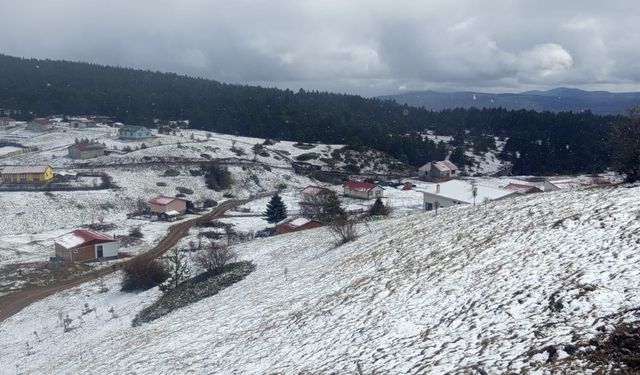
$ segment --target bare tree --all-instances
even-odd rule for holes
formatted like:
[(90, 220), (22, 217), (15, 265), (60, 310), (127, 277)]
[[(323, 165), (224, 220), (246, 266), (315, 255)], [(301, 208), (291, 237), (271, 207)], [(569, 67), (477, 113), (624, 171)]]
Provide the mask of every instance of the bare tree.
[(334, 219), (329, 225), (329, 230), (336, 240), (335, 242), (336, 246), (339, 246), (352, 241), (357, 238), (357, 231), (355, 226), (356, 222), (355, 219), (349, 217), (345, 215), (346, 216), (340, 216)]
[(206, 244), (204, 251), (202, 251), (195, 256), (195, 262), (210, 273), (214, 273), (218, 272), (229, 262), (235, 259), (236, 255), (230, 247), (228, 246), (211, 241), (207, 246)]

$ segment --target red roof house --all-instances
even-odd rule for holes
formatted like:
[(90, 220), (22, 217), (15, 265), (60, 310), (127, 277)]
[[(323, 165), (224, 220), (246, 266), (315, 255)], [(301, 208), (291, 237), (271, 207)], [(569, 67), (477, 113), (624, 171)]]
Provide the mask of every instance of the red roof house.
[(55, 255), (61, 257), (69, 261), (85, 261), (103, 258), (110, 258), (117, 257), (118, 253), (117, 244), (116, 240), (110, 235), (100, 232), (83, 229), (77, 229), (58, 238), (54, 241)]
[(316, 220), (300, 217), (286, 219), (276, 225), (276, 233), (280, 234), (300, 231), (310, 229), (321, 227), (322, 223)]
[(180, 214), (185, 213), (187, 209), (186, 204), (187, 201), (181, 198), (162, 195), (158, 195), (158, 196), (152, 199), (148, 202), (150, 207), (150, 212), (157, 214), (173, 214), (174, 211)]
[(521, 194), (525, 194), (538, 193), (543, 191), (537, 187), (532, 185), (514, 183), (510, 183), (505, 186), (504, 185), (504, 189), (511, 190)]
[(343, 186), (343, 192), (344, 196), (362, 199), (371, 199), (375, 198), (382, 197), (384, 189), (377, 185), (372, 183), (360, 181), (346, 181)]

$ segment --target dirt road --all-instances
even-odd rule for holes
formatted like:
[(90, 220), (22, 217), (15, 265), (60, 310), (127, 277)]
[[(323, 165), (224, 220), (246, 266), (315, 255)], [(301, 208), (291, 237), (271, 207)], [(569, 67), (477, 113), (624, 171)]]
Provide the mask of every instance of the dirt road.
[(250, 200), (230, 200), (222, 203), (212, 211), (199, 217), (176, 224), (170, 227), (168, 233), (157, 245), (147, 252), (130, 259), (130, 260), (117, 264), (117, 266), (104, 268), (72, 279), (41, 287), (32, 287), (23, 289), (0, 297), (0, 322), (15, 314), (30, 304), (51, 295), (64, 290), (69, 289), (112, 273), (122, 268), (128, 263), (138, 259), (152, 260), (161, 256), (175, 245), (182, 238), (188, 233), (189, 229), (199, 223), (220, 217), (229, 209), (235, 206), (242, 205)]

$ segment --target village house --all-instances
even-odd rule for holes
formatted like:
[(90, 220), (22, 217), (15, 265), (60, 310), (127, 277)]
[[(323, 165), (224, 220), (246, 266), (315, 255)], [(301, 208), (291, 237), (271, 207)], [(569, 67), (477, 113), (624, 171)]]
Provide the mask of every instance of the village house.
[(105, 145), (98, 143), (77, 143), (79, 144), (74, 144), (68, 147), (68, 156), (73, 159), (89, 159), (101, 156), (104, 156)]
[(29, 184), (46, 183), (53, 179), (54, 175), (53, 169), (47, 165), (34, 165), (32, 166), (4, 166), (0, 167), (0, 177), (4, 183), (22, 184), (26, 183)]
[(175, 220), (180, 215), (186, 213), (187, 209), (187, 201), (181, 198), (162, 195), (159, 195), (148, 202), (151, 213), (164, 220), (171, 221)]
[(571, 178), (558, 178), (554, 179), (549, 179), (545, 180), (544, 187), (545, 192), (574, 189), (580, 187), (580, 184), (575, 180)]
[(16, 120), (10, 117), (0, 117), (0, 128), (4, 129), (12, 127), (16, 125)]
[(367, 182), (355, 181), (346, 181), (343, 185), (343, 195), (349, 197), (361, 199), (370, 199), (379, 198), (383, 197), (383, 188), (375, 184)]
[(117, 241), (110, 235), (100, 232), (83, 229), (77, 229), (54, 240), (55, 255), (71, 262), (78, 261), (90, 261), (95, 260), (117, 258), (118, 254)]
[(526, 194), (539, 193), (543, 191), (539, 188), (535, 186), (521, 183), (515, 183), (511, 182), (504, 186), (503, 189), (510, 190), (522, 195)]
[(53, 124), (49, 119), (45, 118), (36, 118), (28, 123), (26, 128), (30, 131), (37, 132), (43, 132), (51, 130)]
[(131, 140), (148, 138), (153, 137), (153, 132), (148, 128), (143, 126), (125, 125), (118, 129), (119, 139), (129, 139)]
[(490, 187), (474, 184), (460, 180), (452, 180), (446, 182), (432, 185), (423, 191), (423, 209), (426, 211), (436, 210), (442, 208), (459, 205), (479, 204), (502, 199), (519, 195), (514, 191)]
[(69, 119), (69, 127), (79, 129), (83, 128), (92, 127), (96, 125), (94, 121), (84, 118), (72, 118), (74, 119)]
[(285, 219), (276, 225), (276, 233), (280, 234), (300, 231), (310, 229), (317, 228), (322, 226), (321, 222), (316, 220), (302, 217), (297, 217), (293, 218)]
[(336, 193), (327, 188), (314, 185), (310, 185), (301, 190), (300, 212), (302, 216), (310, 218), (320, 218), (324, 212), (324, 208), (330, 196)]
[(2, 146), (4, 147), (0, 147), (0, 159), (5, 158), (7, 158), (17, 156), (24, 153), (25, 149), (20, 147), (12, 146)]
[(421, 178), (436, 181), (445, 181), (450, 179), (455, 176), (458, 170), (457, 166), (451, 162), (447, 160), (441, 161), (435, 161), (427, 163), (418, 169), (418, 176)]

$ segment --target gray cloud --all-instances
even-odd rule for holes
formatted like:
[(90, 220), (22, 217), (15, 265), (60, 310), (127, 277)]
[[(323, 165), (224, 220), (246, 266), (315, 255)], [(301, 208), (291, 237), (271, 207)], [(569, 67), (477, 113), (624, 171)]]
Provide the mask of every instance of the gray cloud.
[(373, 95), (413, 89), (515, 91), (564, 85), (593, 89), (640, 90), (640, 4), (633, 0), (617, 1), (476, 0), (408, 0), (403, 2), (374, 0), (235, 0), (231, 1), (181, 0), (56, 0), (1, 1), (0, 6), (3, 22), (0, 38), (0, 52), (19, 56), (76, 60), (175, 72), (230, 82), (359, 93)]

